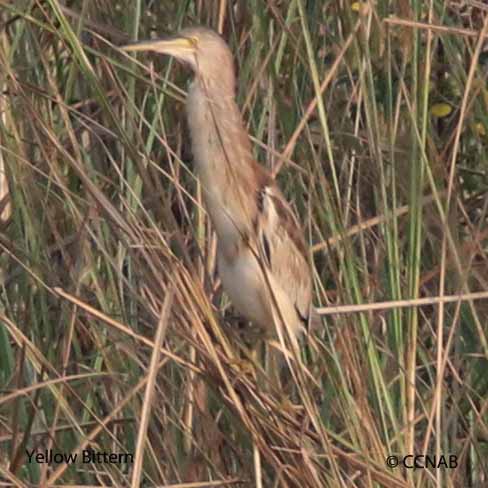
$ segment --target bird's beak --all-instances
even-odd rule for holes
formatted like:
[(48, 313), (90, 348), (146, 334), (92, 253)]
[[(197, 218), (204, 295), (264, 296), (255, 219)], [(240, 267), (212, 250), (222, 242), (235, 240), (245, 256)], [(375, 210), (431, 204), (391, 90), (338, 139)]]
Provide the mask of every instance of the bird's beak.
[(150, 51), (173, 56), (177, 58), (184, 59), (195, 52), (195, 40), (181, 36), (172, 36), (162, 39), (146, 40), (133, 43), (119, 47), (120, 49), (127, 52)]

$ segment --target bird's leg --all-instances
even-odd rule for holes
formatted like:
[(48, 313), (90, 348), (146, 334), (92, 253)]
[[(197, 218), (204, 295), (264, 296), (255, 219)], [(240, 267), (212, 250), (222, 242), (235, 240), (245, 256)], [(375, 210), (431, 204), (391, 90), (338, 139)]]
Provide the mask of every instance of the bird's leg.
[(278, 391), (280, 391), (281, 383), (281, 369), (285, 366), (285, 362), (283, 357), (280, 351), (268, 341), (266, 341), (265, 356), (265, 369), (267, 377), (271, 385)]
[(263, 356), (262, 346), (264, 342), (263, 331), (260, 327), (256, 327), (246, 320), (243, 320), (242, 316), (232, 315), (226, 318), (231, 324), (229, 333), (232, 337), (232, 343), (237, 351), (236, 358), (236, 365), (238, 369), (242, 374), (249, 375), (255, 380), (257, 384), (264, 386), (265, 380), (263, 372), (260, 365), (264, 364), (260, 360)]
[[(280, 391), (280, 374), (286, 366), (283, 355), (279, 349), (275, 346), (270, 345), (271, 338), (269, 332), (253, 325), (247, 322), (244, 327), (240, 332), (240, 348), (244, 356), (242, 363), (246, 362), (251, 365), (252, 375), (258, 386), (264, 391), (272, 391), (276, 393)], [(241, 369), (249, 372), (248, 368), (241, 364)], [(264, 364), (264, 368), (260, 367)]]

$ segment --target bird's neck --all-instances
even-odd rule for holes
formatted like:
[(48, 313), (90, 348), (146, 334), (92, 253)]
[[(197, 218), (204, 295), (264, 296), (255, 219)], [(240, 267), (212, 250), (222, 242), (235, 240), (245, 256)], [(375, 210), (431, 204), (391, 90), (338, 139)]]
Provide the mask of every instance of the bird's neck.
[[(233, 93), (225, 94), (219, 88), (202, 82), (197, 79), (192, 84), (188, 93), (187, 110), (188, 121), (192, 143), (193, 154), (197, 169), (203, 184), (217, 184), (220, 176), (227, 179), (234, 177), (228, 173), (233, 173), (241, 181), (253, 178), (253, 168), (250, 163), (253, 159), (250, 141), (244, 126), (240, 112), (235, 100)], [(229, 180), (226, 184), (233, 184)]]
[(256, 189), (260, 186), (259, 179), (264, 171), (255, 161), (252, 155), (251, 145), (238, 108), (233, 96), (224, 96), (216, 90), (201, 84), (197, 79), (190, 88), (187, 101), (187, 113), (192, 145), (193, 156), (202, 186), (207, 208), (219, 238), (219, 245), (222, 253), (231, 256), (238, 247), (242, 237), (250, 232), (257, 213)]

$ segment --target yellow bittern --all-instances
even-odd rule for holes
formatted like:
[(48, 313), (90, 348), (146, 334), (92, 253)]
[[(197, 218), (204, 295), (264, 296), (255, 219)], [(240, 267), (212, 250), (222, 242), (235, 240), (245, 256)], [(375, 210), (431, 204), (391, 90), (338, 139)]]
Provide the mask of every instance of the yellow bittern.
[(236, 82), (231, 51), (222, 38), (216, 33), (206, 28), (197, 27), (184, 29), (177, 35), (162, 39), (143, 41), (121, 47), (126, 51), (151, 51), (172, 56), (192, 69), (195, 76), (188, 93), (186, 108), (194, 159), (203, 190), (205, 205), (217, 235), (218, 269), (225, 290), (237, 310), (246, 318), (264, 329), (274, 331), (277, 323), (284, 324), (291, 337), (295, 337), (303, 325), (310, 319), (311, 309), (312, 282), (307, 250), (301, 231), (293, 212), (268, 171), (253, 158), (250, 140), (235, 100)]

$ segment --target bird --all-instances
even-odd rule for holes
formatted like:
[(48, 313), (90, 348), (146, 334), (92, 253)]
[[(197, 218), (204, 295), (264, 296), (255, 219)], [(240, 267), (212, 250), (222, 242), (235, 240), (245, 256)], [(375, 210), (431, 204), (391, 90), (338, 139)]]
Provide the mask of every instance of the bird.
[(271, 173), (253, 157), (251, 142), (236, 100), (236, 78), (232, 52), (222, 37), (207, 27), (188, 27), (171, 36), (128, 44), (120, 47), (125, 52), (148, 51), (171, 56), (194, 72), (186, 100), (186, 113), (194, 162), (203, 192), (204, 205), (217, 236), (217, 268), (224, 289), (238, 313), (267, 333), (286, 330), (292, 340), (299, 336), (312, 318), (312, 273), (306, 244), (295, 214), (283, 195)]

